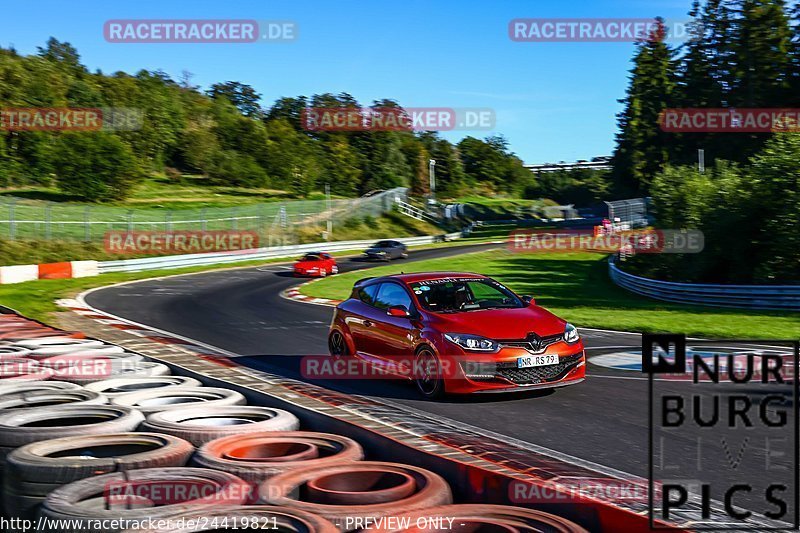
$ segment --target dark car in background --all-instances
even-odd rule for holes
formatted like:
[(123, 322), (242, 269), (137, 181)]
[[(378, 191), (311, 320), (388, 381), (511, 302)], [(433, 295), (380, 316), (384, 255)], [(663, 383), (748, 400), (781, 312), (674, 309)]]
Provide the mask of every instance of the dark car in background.
[(383, 240), (377, 242), (365, 251), (364, 254), (365, 258), (369, 260), (379, 260), (388, 261), (393, 259), (406, 258), (408, 257), (407, 247), (403, 243), (392, 240)]

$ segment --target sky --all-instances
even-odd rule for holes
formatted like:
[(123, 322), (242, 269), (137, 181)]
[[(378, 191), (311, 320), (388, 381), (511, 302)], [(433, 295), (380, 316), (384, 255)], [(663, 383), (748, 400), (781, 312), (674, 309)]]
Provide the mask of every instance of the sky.
[[(454, 143), (468, 134), (480, 138), (499, 133), (506, 137), (512, 150), (527, 163), (570, 161), (613, 153), (619, 99), (624, 97), (634, 50), (632, 43), (581, 42), (559, 43), (514, 42), (508, 35), (509, 20), (520, 18), (685, 18), (692, 0), (441, 0), (363, 1), (343, 0), (166, 0), (68, 1), (59, 0), (3, 1), (0, 46), (13, 46), (22, 54), (34, 53), (51, 35), (76, 47), (89, 70), (136, 72), (141, 69), (162, 70), (178, 80), (183, 70), (193, 73), (192, 82), (204, 89), (216, 82), (233, 80), (252, 85), (262, 96), (262, 105), (270, 106), (278, 97), (349, 92), (364, 106), (376, 99), (391, 98), (406, 107), (491, 108), (496, 114), (495, 130), (451, 131), (442, 134)], [(113, 19), (242, 19), (294, 21), (299, 33), (295, 40), (282, 43), (191, 44), (183, 43), (112, 43), (104, 40), (103, 24)]]

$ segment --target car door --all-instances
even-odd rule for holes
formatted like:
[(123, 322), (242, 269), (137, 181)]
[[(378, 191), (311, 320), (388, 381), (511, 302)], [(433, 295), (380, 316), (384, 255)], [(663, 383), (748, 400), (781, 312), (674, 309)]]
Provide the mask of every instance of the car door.
[(400, 258), (401, 254), (401, 249), (400, 251), (399, 243), (392, 241), (390, 251), (390, 258), (392, 259), (396, 259)]
[(333, 266), (335, 265), (335, 261), (330, 254), (325, 253), (321, 255), (323, 262), (323, 266), (328, 274), (333, 273)]
[[(418, 333), (412, 318), (415, 312), (411, 297), (406, 288), (398, 282), (384, 282), (379, 287), (374, 304), (377, 313), (372, 315), (374, 323), (367, 334), (369, 354), (378, 363), (390, 368), (402, 363), (408, 364), (413, 356), (413, 351)], [(412, 317), (399, 317), (388, 315), (389, 307), (402, 305), (412, 313)]]
[(354, 307), (353, 311), (344, 319), (351, 334), (356, 354), (360, 355), (369, 353), (370, 350), (369, 345), (371, 341), (371, 330), (375, 324), (375, 317), (378, 311), (374, 306), (375, 301), (380, 284), (372, 284), (361, 288), (358, 292), (358, 301)]

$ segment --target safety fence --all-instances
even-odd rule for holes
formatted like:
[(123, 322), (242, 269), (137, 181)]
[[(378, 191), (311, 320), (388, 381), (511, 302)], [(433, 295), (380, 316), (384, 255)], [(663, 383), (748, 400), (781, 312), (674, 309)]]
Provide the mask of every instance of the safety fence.
[(24, 239), (63, 240), (93, 242), (101, 242), (108, 231), (247, 230), (273, 234), (294, 232), (303, 227), (325, 224), (329, 220), (336, 225), (353, 218), (376, 217), (393, 210), (396, 200), (407, 200), (407, 188), (394, 188), (371, 196), (352, 199), (318, 200), (306, 200), (260, 203), (231, 207), (216, 207), (184, 209), (167, 209), (152, 207), (132, 209), (123, 207), (37, 201), (10, 197), (0, 197), (0, 237), (12, 240)]
[[(231, 252), (176, 255), (136, 259), (105, 261), (99, 263), (99, 273), (118, 272), (132, 272), (229, 263), (276, 258), (300, 256), (305, 253), (316, 251), (336, 252), (361, 249), (373, 244), (376, 240), (355, 240), (351, 241), (343, 241), (271, 247)], [(435, 236), (424, 236), (393, 239), (408, 245), (420, 245), (456, 239), (462, 236), (461, 232)]]
[[(300, 256), (311, 251), (323, 251), (332, 252), (356, 250), (367, 247), (375, 242), (374, 240), (345, 241), (277, 246), (246, 250), (212, 253), (185, 254), (110, 261), (78, 261), (33, 265), (0, 266), (0, 284), (18, 283), (40, 279), (64, 279), (93, 276), (111, 272), (133, 272), (232, 263), (236, 262)], [(424, 236), (393, 239), (410, 246), (429, 244), (457, 239), (470, 230), (434, 236)]]
[(645, 278), (625, 272), (616, 265), (613, 257), (609, 261), (609, 276), (615, 284), (637, 294), (660, 300), (686, 304), (737, 308), (800, 311), (800, 285), (731, 285), (680, 283)]

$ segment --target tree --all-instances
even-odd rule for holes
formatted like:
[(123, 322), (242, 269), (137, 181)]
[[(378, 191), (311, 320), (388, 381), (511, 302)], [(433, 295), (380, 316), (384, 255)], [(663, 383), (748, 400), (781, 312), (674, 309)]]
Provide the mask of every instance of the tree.
[(501, 136), (492, 136), (482, 140), (471, 137), (464, 138), (458, 145), (458, 150), (468, 182), (496, 191), (514, 194), (520, 192), (524, 182), (529, 181), (531, 175), (529, 171), (524, 168), (521, 161), (509, 151), (507, 140)]
[(741, 0), (739, 17), (735, 22), (733, 47), (734, 63), (733, 84), (731, 88), (730, 104), (739, 107), (780, 107), (788, 95), (788, 77), (792, 34), (783, 0)]
[(265, 119), (269, 121), (281, 119), (285, 120), (298, 131), (306, 131), (302, 123), (303, 117), (303, 113), (307, 105), (307, 99), (304, 95), (295, 98), (285, 97), (278, 99), (269, 110), (266, 115)]
[(213, 98), (225, 98), (239, 110), (244, 116), (254, 116), (260, 113), (261, 109), (259, 103), (261, 96), (253, 87), (236, 81), (229, 81), (224, 83), (219, 83), (213, 84), (207, 94)]
[[(699, 0), (695, 0), (689, 14), (693, 19), (690, 25), (690, 37), (685, 46), (676, 73), (675, 94), (673, 100), (676, 107), (689, 108), (719, 108), (724, 107), (726, 88), (730, 86), (731, 80), (732, 62), (730, 13), (723, 0), (709, 0), (701, 10)], [(686, 164), (694, 161), (698, 149), (707, 150), (709, 164), (719, 153), (719, 146), (715, 141), (720, 136), (708, 133), (673, 133), (673, 141), (670, 145), (670, 160), (672, 164)]]
[(53, 163), (59, 187), (63, 191), (92, 202), (124, 199), (136, 184), (140, 182), (143, 175), (129, 147), (114, 135), (102, 132), (93, 133), (81, 132), (61, 135), (53, 152)]
[(62, 42), (51, 36), (47, 42), (45, 48), (37, 47), (39, 56), (47, 60), (66, 67), (79, 71), (86, 72), (85, 68), (80, 62), (80, 57), (76, 48), (67, 42)]
[(763, 150), (752, 159), (748, 171), (748, 189), (751, 193), (751, 199), (746, 203), (749, 213), (758, 220), (754, 241), (756, 245), (749, 256), (757, 259), (754, 277), (755, 282), (800, 281), (800, 132), (776, 133), (766, 144)]
[(790, 91), (791, 95), (788, 104), (793, 107), (800, 106), (800, 3), (796, 3), (792, 11), (791, 16), (792, 33), (791, 62)]
[(661, 19), (652, 36), (647, 41), (638, 43), (638, 50), (635, 57), (626, 98), (621, 101), (625, 107), (624, 111), (618, 115), (619, 132), (617, 136), (617, 146), (613, 159), (615, 177), (621, 188), (637, 193), (646, 192), (652, 179), (664, 166), (668, 161), (669, 134), (662, 131), (659, 126), (659, 119), (663, 111), (669, 107), (673, 100), (674, 74), (673, 53), (664, 42), (665, 31)]
[(345, 196), (356, 196), (362, 177), (362, 172), (360, 168), (358, 155), (350, 146), (344, 138), (337, 137), (324, 145), (323, 168), (320, 182), (330, 184), (332, 193)]
[(321, 171), (320, 159), (318, 153), (318, 148), (309, 138), (298, 131), (285, 119), (274, 119), (266, 122), (265, 126), (267, 135), (265, 168), (270, 176), (272, 186), (287, 189), (297, 195), (304, 195), (311, 191), (318, 181)]
[[(436, 132), (423, 132), (417, 135), (431, 158), (436, 161), (435, 169), (436, 187), (438, 193), (448, 195), (457, 196), (465, 190), (466, 184), (466, 178), (462, 162), (457, 149), (448, 141), (439, 137)], [(428, 180), (428, 161), (424, 161), (424, 179)]]

